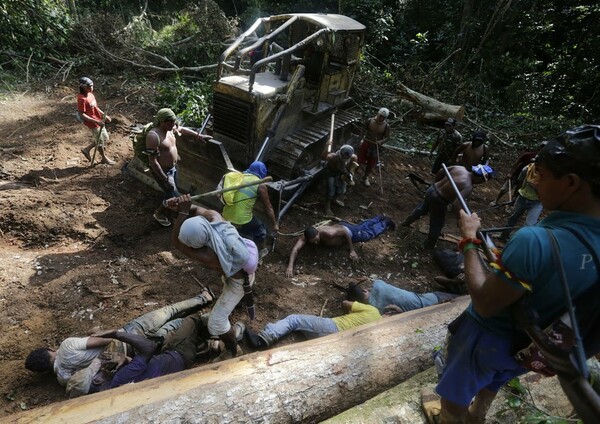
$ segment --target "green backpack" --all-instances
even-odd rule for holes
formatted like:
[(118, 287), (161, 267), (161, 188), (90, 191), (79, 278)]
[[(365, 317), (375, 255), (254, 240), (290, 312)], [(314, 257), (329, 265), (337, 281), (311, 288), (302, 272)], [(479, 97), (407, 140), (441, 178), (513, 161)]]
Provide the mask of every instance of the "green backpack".
[(132, 129), (130, 138), (132, 139), (134, 154), (137, 157), (143, 162), (145, 166), (149, 166), (149, 158), (150, 152), (146, 148), (146, 137), (149, 131), (154, 127), (154, 123), (150, 122), (142, 126), (137, 126)]

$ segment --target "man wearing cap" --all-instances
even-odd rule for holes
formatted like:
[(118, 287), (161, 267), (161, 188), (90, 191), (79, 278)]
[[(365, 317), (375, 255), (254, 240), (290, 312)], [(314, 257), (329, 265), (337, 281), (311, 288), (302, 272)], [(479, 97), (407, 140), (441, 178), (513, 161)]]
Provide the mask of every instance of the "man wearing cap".
[[(177, 118), (174, 112), (168, 108), (163, 108), (158, 111), (153, 121), (154, 127), (146, 134), (146, 152), (149, 156), (149, 164), (155, 178), (158, 183), (163, 190), (165, 200), (170, 198), (179, 196), (177, 185), (177, 171), (176, 167), (178, 156), (176, 141), (176, 135), (188, 135), (205, 142), (212, 137), (187, 128), (179, 127), (176, 123)], [(171, 222), (164, 213), (168, 210), (165, 205), (161, 204), (154, 213), (153, 216), (157, 222), (164, 226), (170, 226)]]
[(436, 139), (430, 150), (430, 156), (437, 149), (438, 152), (433, 164), (431, 172), (432, 174), (436, 175), (441, 168), (442, 163), (449, 165), (453, 154), (463, 141), (463, 137), (456, 129), (456, 119), (452, 118), (448, 118), (444, 125), (444, 129), (440, 130)]
[(333, 141), (328, 141), (325, 149), (322, 154), (322, 159), (326, 161), (326, 206), (325, 211), (326, 215), (333, 215), (331, 208), (332, 201), (339, 206), (344, 206), (344, 202), (337, 197), (345, 195), (347, 184), (354, 185), (354, 172), (358, 167), (357, 158), (351, 145), (343, 145), (336, 153), (329, 152)]
[(378, 165), (381, 153), (379, 147), (383, 144), (388, 141), (390, 134), (390, 127), (387, 118), (389, 115), (389, 110), (382, 107), (375, 117), (369, 119), (366, 124), (366, 134), (360, 146), (358, 156), (358, 165), (366, 164), (363, 182), (366, 187), (370, 186), (369, 175), (374, 167)]
[(92, 160), (90, 153), (91, 149), (96, 148), (100, 154), (102, 164), (113, 165), (115, 162), (106, 156), (105, 147), (109, 140), (109, 136), (105, 126), (106, 122), (111, 123), (111, 118), (107, 115), (98, 107), (97, 102), (93, 93), (94, 85), (92, 80), (86, 76), (79, 79), (79, 93), (77, 97), (77, 107), (79, 116), (85, 126), (91, 130), (94, 141), (80, 151), (90, 163)]
[[(212, 337), (223, 341), (226, 349), (221, 358), (234, 357), (240, 354), (242, 350), (238, 347), (235, 331), (229, 320), (230, 314), (240, 301), (247, 295), (247, 301), (251, 300), (251, 288), (255, 279), (255, 274), (258, 264), (258, 250), (254, 242), (241, 237), (234, 226), (225, 220), (215, 211), (206, 211), (201, 215), (191, 216), (192, 205), (190, 195), (184, 195), (177, 199), (176, 206), (178, 213), (172, 232), (172, 242), (174, 246), (189, 258), (198, 262), (205, 268), (216, 271), (222, 275), (223, 289), (211, 312), (208, 324), (208, 330)], [(253, 317), (253, 305), (245, 304), (252, 319)]]
[(559, 247), (558, 252), (572, 299), (576, 299), (597, 283), (599, 270), (593, 256), (600, 254), (600, 126), (587, 125), (569, 130), (560, 136), (549, 141), (536, 157), (537, 181), (537, 193), (544, 208), (552, 212), (537, 225), (521, 228), (510, 239), (497, 263), (493, 264), (491, 273), (484, 270), (474, 242), (481, 225), (480, 218), (475, 214), (468, 216), (461, 212), (459, 226), (463, 238), (466, 281), (471, 297), (471, 303), (465, 312), (452, 324), (445, 368), (435, 391), (441, 396), (441, 422), (483, 422), (489, 407), (501, 387), (513, 378), (528, 372), (514, 359), (514, 353), (529, 344), (529, 339), (516, 323), (511, 313), (512, 307), (526, 295), (528, 302), (538, 314), (539, 328), (545, 328), (564, 313), (566, 305), (562, 281), (553, 252), (551, 235), (555, 238)]
[[(231, 193), (232, 203), (226, 202), (223, 208), (223, 218), (231, 223), (237, 228), (240, 235), (253, 240), (259, 249), (263, 249), (267, 231), (263, 222), (254, 215), (253, 211), (257, 198), (259, 197), (271, 222), (274, 231), (278, 231), (279, 229), (273, 208), (270, 201), (267, 187), (264, 183), (236, 190)], [(243, 174), (239, 184), (248, 184), (263, 179), (267, 176), (267, 169), (264, 163), (260, 161), (254, 161)]]
[(288, 265), (286, 269), (286, 277), (293, 277), (293, 269), (295, 260), (299, 252), (307, 243), (315, 245), (322, 243), (323, 245), (333, 247), (338, 246), (347, 245), (349, 249), (349, 256), (352, 261), (358, 260), (358, 256), (353, 246), (354, 242), (360, 243), (374, 239), (389, 228), (393, 230), (396, 228), (395, 224), (390, 218), (383, 215), (379, 215), (362, 221), (358, 224), (352, 224), (348, 222), (342, 221), (338, 223), (317, 228), (310, 226), (305, 229), (302, 236), (298, 239), (291, 252)]
[(463, 166), (467, 169), (471, 169), (473, 166), (487, 162), (489, 158), (487, 146), (485, 145), (486, 133), (482, 130), (476, 130), (473, 134), (471, 141), (463, 143), (455, 150), (449, 163), (456, 163)]
[[(430, 219), (428, 236), (424, 244), (424, 249), (433, 249), (435, 246), (444, 226), (448, 205), (453, 204), (453, 210), (458, 211), (462, 209), (454, 190), (443, 169), (440, 169), (436, 175), (435, 182), (427, 190), (423, 202), (415, 208), (411, 214), (405, 219), (401, 225), (407, 227), (420, 218), (428, 214)], [(452, 166), (448, 168), (451, 176), (459, 191), (464, 199), (468, 198), (473, 189), (473, 184), (481, 183), (485, 181), (493, 174), (493, 170), (488, 165), (477, 165), (470, 172), (462, 166)]]

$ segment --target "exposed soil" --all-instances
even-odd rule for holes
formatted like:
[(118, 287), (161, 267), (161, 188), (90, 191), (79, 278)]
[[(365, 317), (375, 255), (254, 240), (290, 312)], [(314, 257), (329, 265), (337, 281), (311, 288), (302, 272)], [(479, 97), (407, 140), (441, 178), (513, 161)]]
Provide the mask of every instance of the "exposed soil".
[[(114, 166), (100, 165), (90, 168), (79, 150), (90, 141), (89, 131), (74, 119), (76, 92), (68, 88), (49, 93), (11, 95), (0, 99), (3, 117), (0, 126), (0, 319), (3, 329), (0, 345), (0, 372), (1, 416), (66, 399), (65, 391), (52, 377), (32, 374), (23, 368), (24, 360), (31, 349), (44, 346), (57, 347), (66, 336), (83, 336), (93, 327), (119, 327), (131, 319), (155, 308), (196, 295), (202, 284), (210, 285), (218, 295), (222, 287), (217, 274), (203, 269), (172, 249), (169, 241), (170, 229), (159, 226), (152, 218), (152, 213), (161, 198), (161, 194), (122, 173), (121, 169), (132, 156), (128, 127), (134, 121), (145, 122), (148, 112), (128, 104), (125, 98), (99, 99), (101, 106), (108, 104), (114, 121), (107, 127), (112, 139), (107, 151), (118, 163)], [(334, 282), (345, 285), (359, 279), (380, 277), (406, 289), (422, 292), (439, 289), (432, 280), (440, 272), (421, 246), (429, 220), (425, 219), (415, 224), (413, 229), (397, 229), (358, 247), (359, 263), (351, 263), (346, 248), (334, 249), (306, 247), (300, 254), (296, 267), (298, 273), (292, 280), (284, 277), (288, 256), (296, 236), (279, 236), (274, 254), (267, 256), (259, 270), (256, 287), (257, 319), (251, 326), (255, 329), (291, 313), (307, 313), (332, 317), (340, 314), (341, 293), (328, 284)], [(345, 208), (334, 207), (340, 218), (353, 221), (383, 213), (400, 223), (423, 196), (405, 177), (410, 171), (429, 179), (431, 159), (387, 150), (384, 160), (382, 196), (377, 177), (369, 189), (359, 185), (350, 189)], [(306, 225), (323, 221), (323, 181), (310, 189), (282, 221), (280, 232), (290, 234), (299, 231)], [(500, 185), (498, 179), (477, 187), (470, 201), (473, 210), (483, 209), (493, 199)], [(506, 216), (490, 210), (485, 216), (487, 225), (501, 225)], [(445, 231), (457, 234), (455, 220), (449, 215)], [(242, 307), (234, 312), (233, 320), (248, 320)], [(505, 163), (494, 163), (501, 172), (507, 170), (514, 151)], [(289, 343), (301, 338), (292, 336), (283, 342)], [(449, 243), (440, 242), (441, 247), (452, 247)]]

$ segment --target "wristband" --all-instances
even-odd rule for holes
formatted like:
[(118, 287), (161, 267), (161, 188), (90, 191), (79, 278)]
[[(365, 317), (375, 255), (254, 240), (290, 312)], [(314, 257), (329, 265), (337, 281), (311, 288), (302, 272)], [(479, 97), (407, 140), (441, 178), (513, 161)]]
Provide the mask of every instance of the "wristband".
[(184, 212), (180, 211), (181, 212), (177, 212), (182, 215), (189, 216), (189, 213)]
[(465, 251), (465, 247), (466, 245), (471, 243), (477, 246), (481, 244), (481, 240), (480, 240), (476, 238), (464, 238), (459, 241), (458, 246), (458, 250), (461, 251)]
[(479, 247), (475, 243), (469, 242), (467, 243), (466, 243), (462, 249), (462, 252), (465, 253), (469, 250), (473, 249), (477, 249)]

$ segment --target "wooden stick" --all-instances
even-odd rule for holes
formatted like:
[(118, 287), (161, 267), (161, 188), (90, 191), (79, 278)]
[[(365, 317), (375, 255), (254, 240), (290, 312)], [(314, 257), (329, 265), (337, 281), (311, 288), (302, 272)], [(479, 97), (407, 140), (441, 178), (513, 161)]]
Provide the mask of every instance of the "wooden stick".
[(325, 299), (325, 301), (321, 309), (319, 316), (321, 317), (323, 316), (324, 310), (328, 302), (328, 299)]
[(333, 138), (334, 130), (335, 118), (335, 114), (334, 112), (331, 116), (331, 123), (330, 128), (328, 149), (328, 153), (330, 153), (332, 149)]
[(126, 294), (128, 292), (135, 288), (140, 287), (146, 286), (148, 284), (136, 284), (122, 291), (117, 293), (109, 294), (105, 292), (94, 290), (88, 287), (85, 288), (92, 293), (97, 295), (102, 299), (107, 299)]
[(272, 176), (268, 176), (264, 178), (257, 181), (252, 182), (230, 187), (201, 194), (197, 195), (191, 197), (191, 200), (196, 200), (208, 196), (221, 194), (227, 192), (236, 190), (244, 188), (261, 184), (272, 181)]

